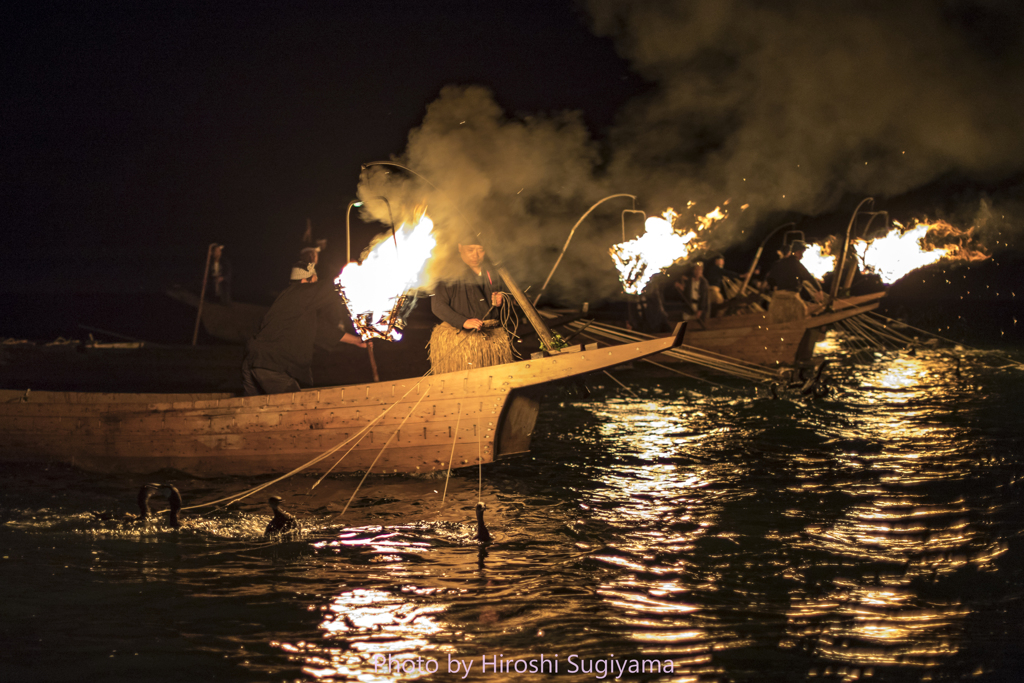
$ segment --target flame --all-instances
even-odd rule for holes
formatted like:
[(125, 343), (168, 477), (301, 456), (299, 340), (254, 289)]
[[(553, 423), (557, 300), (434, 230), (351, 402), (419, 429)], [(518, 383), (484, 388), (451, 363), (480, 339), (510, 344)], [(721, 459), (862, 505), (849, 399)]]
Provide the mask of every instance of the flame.
[(834, 270), (837, 258), (833, 255), (827, 253), (826, 248), (819, 244), (812, 244), (807, 247), (801, 260), (801, 262), (814, 277), (820, 280), (828, 273)]
[(415, 226), (404, 222), (395, 232), (394, 240), (390, 233), (385, 233), (361, 263), (349, 263), (334, 282), (339, 293), (345, 301), (355, 328), (363, 340), (375, 338), (397, 341), (401, 339), (403, 327), (402, 310), (409, 301), (409, 293), (424, 285), (426, 265), (437, 243), (433, 233), (434, 222), (424, 213)]
[(871, 241), (858, 240), (852, 245), (865, 265), (866, 270), (877, 273), (885, 283), (892, 283), (914, 270), (944, 260), (980, 260), (988, 257), (980, 248), (970, 246), (972, 229), (961, 230), (944, 221), (925, 222), (915, 219), (910, 229), (893, 220), (898, 229)]
[[(941, 260), (979, 260), (987, 258), (987, 254), (972, 244), (972, 229), (963, 230), (955, 227), (944, 221), (927, 222), (914, 219), (912, 226), (908, 229), (896, 221), (892, 221), (896, 228), (883, 236), (867, 240), (858, 238), (851, 241), (851, 247), (859, 257), (864, 270), (878, 274), (885, 284), (890, 284), (916, 269), (936, 263)], [(839, 255), (830, 253), (828, 246), (813, 244), (808, 246), (801, 261), (808, 271), (818, 279), (835, 270)]]
[[(672, 226), (678, 215), (672, 208), (667, 209), (661, 217), (651, 216), (645, 222), (645, 233), (637, 238), (612, 246), (609, 251), (619, 273), (625, 293), (635, 295), (641, 293), (653, 276), (705, 245), (705, 241), (697, 239), (698, 235), (726, 217), (728, 213), (718, 207), (704, 216), (695, 217), (696, 228), (682, 233)], [(690, 202), (688, 208), (694, 205)]]

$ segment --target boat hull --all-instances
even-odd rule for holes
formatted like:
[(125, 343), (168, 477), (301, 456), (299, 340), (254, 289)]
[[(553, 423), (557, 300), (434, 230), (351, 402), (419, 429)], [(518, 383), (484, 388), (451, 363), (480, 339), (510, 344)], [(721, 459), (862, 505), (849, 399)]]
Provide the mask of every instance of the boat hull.
[[(658, 355), (652, 359), (661, 363), (692, 363), (694, 356), (704, 353), (725, 357), (739, 362), (770, 367), (791, 366), (809, 361), (812, 357), (816, 343), (821, 340), (827, 325), (877, 309), (884, 292), (879, 292), (836, 302), (829, 311), (820, 307), (809, 316), (783, 322), (770, 322), (766, 314), (752, 314), (713, 318), (705, 323), (692, 323), (686, 335), (686, 344)], [(625, 338), (622, 329), (607, 325), (589, 326), (585, 323), (578, 321), (566, 325), (572, 335), (582, 329), (582, 338), (615, 341)], [(638, 336), (630, 331), (628, 336)]]
[(316, 389), (294, 393), (247, 397), (222, 394), (104, 394), (0, 391), (0, 459), (39, 462), (61, 462), (94, 472), (143, 474), (169, 468), (199, 477), (286, 473), (298, 469), (309, 472), (424, 473), (491, 462), (497, 457), (527, 451), (539, 408), (539, 397), (545, 384), (656, 354), (681, 343), (682, 325), (673, 337), (602, 348), (588, 347), (504, 365), (412, 379)]

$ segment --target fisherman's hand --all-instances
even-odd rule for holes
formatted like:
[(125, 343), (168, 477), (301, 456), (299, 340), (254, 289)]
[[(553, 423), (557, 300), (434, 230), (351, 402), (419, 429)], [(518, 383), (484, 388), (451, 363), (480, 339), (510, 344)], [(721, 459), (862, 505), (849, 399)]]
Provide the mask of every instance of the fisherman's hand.
[(340, 341), (344, 343), (350, 344), (356, 346), (360, 348), (366, 348), (367, 344), (359, 337), (355, 335), (346, 332)]
[(472, 318), (467, 320), (463, 323), (463, 327), (468, 330), (478, 330), (482, 329), (483, 325), (483, 320)]
[(493, 292), (491, 298), (491, 305), (495, 307), (501, 307), (503, 300), (503, 292)]

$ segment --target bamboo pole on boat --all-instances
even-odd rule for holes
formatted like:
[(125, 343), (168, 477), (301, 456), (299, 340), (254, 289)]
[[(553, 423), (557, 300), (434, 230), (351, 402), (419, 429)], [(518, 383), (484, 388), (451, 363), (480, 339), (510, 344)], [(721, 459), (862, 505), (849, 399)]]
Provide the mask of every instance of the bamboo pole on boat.
[[(631, 194), (615, 194), (606, 197), (598, 201), (586, 211), (572, 228), (562, 249), (556, 261), (536, 296), (532, 304), (536, 306), (546, 289), (562, 259), (571, 241), (576, 230), (586, 217), (605, 201), (619, 197), (628, 197), (632, 199), (634, 208), (636, 204), (636, 196)], [(623, 242), (625, 238), (623, 234)]]
[(852, 228), (858, 214), (864, 204), (869, 202), (873, 203), (873, 198), (867, 197), (858, 204), (849, 221), (841, 254), (835, 269), (836, 276), (833, 281), (830, 293), (830, 299), (833, 300), (837, 299), (840, 282), (848, 251)]
[(527, 318), (537, 333), (546, 349), (551, 350), (554, 346), (553, 339), (550, 331), (534, 307), (529, 301), (519, 286), (503, 266), (497, 266), (497, 272), (523, 310)]
[(197, 313), (191, 345), (195, 346), (197, 343), (199, 328), (205, 297), (205, 292), (207, 287), (210, 263), (212, 252), (217, 243), (211, 243), (208, 247), (201, 290), (198, 304)]

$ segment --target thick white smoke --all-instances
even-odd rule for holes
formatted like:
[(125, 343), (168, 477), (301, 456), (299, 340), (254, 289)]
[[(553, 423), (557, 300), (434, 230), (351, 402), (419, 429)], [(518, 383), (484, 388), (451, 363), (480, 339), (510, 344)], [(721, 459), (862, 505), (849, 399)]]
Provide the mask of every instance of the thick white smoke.
[[(895, 196), (954, 173), (984, 181), (1019, 170), (1024, 160), (1024, 128), (1019, 122), (1024, 100), (1024, 58), (1019, 5), (1007, 2), (786, 0), (768, 3), (749, 0), (585, 0), (596, 34), (610, 36), (636, 71), (654, 84), (651, 93), (626, 106), (602, 153), (576, 114), (518, 119), (507, 117), (488, 91), (477, 87), (447, 87), (428, 108), (422, 125), (410, 133), (408, 147), (398, 160), (428, 178), (437, 190), (420, 183), (397, 188), (413, 176), (375, 166), (364, 176), (360, 197), (406, 192), (430, 202), (430, 214), (451, 234), (483, 231), (489, 247), (529, 282), (543, 280), (572, 224), (595, 200), (615, 192), (633, 193), (650, 213), (696, 200), (701, 213), (730, 198), (734, 217), (722, 227), (738, 241), (739, 229), (776, 210), (815, 215), (835, 208), (843, 197)], [(555, 280), (565, 297), (595, 299), (618, 290), (606, 251), (619, 233), (618, 211), (630, 205), (624, 202), (595, 217), (594, 225), (582, 228)], [(738, 204), (751, 205), (738, 219)], [(725, 247), (731, 235), (725, 232), (718, 244)]]

